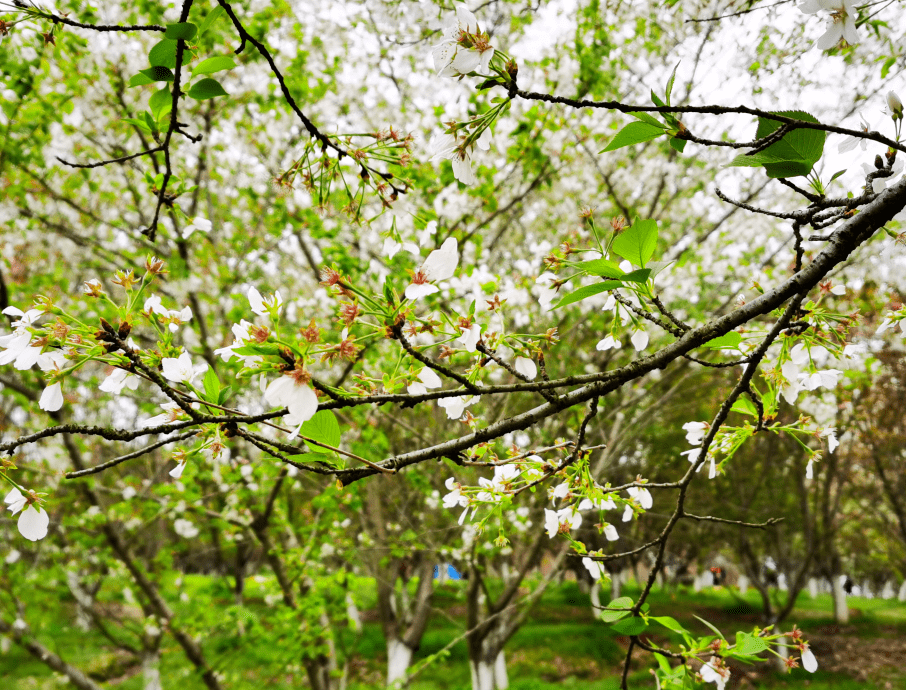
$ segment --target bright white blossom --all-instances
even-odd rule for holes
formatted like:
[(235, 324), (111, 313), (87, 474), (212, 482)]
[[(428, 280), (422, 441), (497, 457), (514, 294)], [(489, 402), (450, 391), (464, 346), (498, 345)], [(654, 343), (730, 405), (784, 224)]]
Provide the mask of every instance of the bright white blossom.
[(588, 557), (582, 557), (582, 563), (589, 572), (593, 580), (599, 580), (605, 573), (602, 563), (594, 560)]
[(58, 381), (45, 387), (39, 400), (39, 405), (41, 409), (51, 412), (61, 409), (64, 401), (61, 382)]
[[(838, 147), (838, 152), (843, 153), (848, 152), (859, 146), (862, 151), (866, 151), (868, 140), (860, 137), (849, 136), (844, 139)], [(866, 133), (870, 131), (870, 126), (860, 114), (860, 123), (859, 128), (861, 131)]]
[(618, 533), (615, 527), (611, 524), (606, 524), (604, 527), (604, 534), (608, 541), (615, 541), (619, 539)]
[(4, 500), (10, 513), (14, 515), (21, 512), (17, 524), (20, 534), (30, 541), (37, 541), (47, 536), (49, 521), (49, 515), (41, 508), (29, 503), (27, 497), (14, 487), (6, 496)]
[(292, 376), (285, 375), (279, 377), (270, 383), (265, 391), (264, 396), (268, 403), (274, 406), (286, 406), (290, 413), (284, 417), (284, 421), (291, 426), (298, 426), (312, 418), (317, 411), (318, 403), (317, 396), (309, 385), (300, 382)]
[(187, 464), (186, 460), (182, 460), (178, 465), (169, 472), (170, 476), (176, 479), (180, 479)]
[(857, 44), (859, 40), (855, 20), (857, 14), (853, 0), (807, 0), (798, 7), (803, 13), (814, 14), (824, 9), (830, 12), (828, 28), (816, 44), (820, 50), (827, 50), (834, 47), (843, 39), (850, 44)]
[(802, 666), (807, 672), (813, 673), (817, 670), (818, 666), (817, 660), (812, 652), (809, 648), (808, 644), (804, 642), (801, 654)]
[(621, 342), (617, 339), (611, 334), (607, 336), (601, 340), (597, 343), (596, 348), (599, 351), (605, 351), (611, 349), (617, 349), (621, 348)]
[(557, 511), (552, 511), (545, 508), (545, 528), (550, 538), (556, 536), (562, 528), (566, 531), (577, 529), (581, 526), (582, 518), (580, 514), (575, 508), (570, 506)]
[(630, 339), (636, 351), (642, 351), (649, 344), (649, 336), (645, 330), (640, 329), (634, 331)]
[(653, 504), (653, 499), (648, 489), (641, 487), (631, 487), (626, 490), (632, 498), (636, 500), (643, 509), (647, 510), (652, 508)]
[(456, 19), (443, 29), (443, 41), (432, 49), (432, 56), (437, 74), (446, 77), (457, 77), (474, 72), (488, 74), (490, 62), (494, 55), (494, 49), (490, 44), (487, 34), (481, 32), (475, 15), (461, 3), (456, 10)]
[(440, 377), (431, 369), (425, 366), (418, 375), (418, 380), (407, 386), (407, 392), (412, 395), (424, 395), (428, 389), (439, 388), (442, 384)]
[(184, 538), (195, 538), (199, 533), (199, 529), (190, 521), (183, 518), (175, 519), (173, 524), (176, 534)]
[(537, 375), (537, 367), (535, 363), (532, 359), (524, 357), (516, 357), (514, 363), (514, 369), (520, 374), (529, 380), (534, 380)]
[(686, 440), (690, 445), (699, 446), (702, 442), (704, 437), (710, 426), (707, 422), (688, 422), (681, 427), (686, 431)]
[(717, 684), (717, 690), (724, 690), (725, 687), (730, 677), (730, 670), (721, 660), (716, 657), (712, 657), (710, 662), (704, 664), (699, 672), (704, 682)]
[(116, 368), (105, 379), (99, 386), (99, 390), (116, 394), (120, 394), (125, 386), (132, 390), (136, 390), (139, 382), (139, 378), (124, 369)]
[(210, 231), (212, 227), (212, 222), (202, 216), (197, 216), (190, 225), (186, 226), (182, 234), (183, 239), (187, 239), (196, 231), (198, 231), (206, 233)]
[(457, 340), (462, 343), (465, 350), (469, 352), (475, 352), (481, 336), (481, 326), (478, 324), (474, 324), (468, 328), (461, 329), (461, 334)]
[(277, 291), (270, 297), (265, 299), (255, 287), (250, 287), (248, 291), (247, 295), (252, 311), (259, 316), (268, 316), (271, 309), (275, 310), (278, 315), (282, 308), (283, 304), (279, 291)]
[(162, 358), (163, 376), (173, 382), (180, 382), (191, 383), (198, 374), (194, 367), (190, 356), (188, 352), (184, 352), (177, 358)]
[(456, 396), (458, 397), (442, 398), (438, 400), (438, 406), (445, 409), (448, 419), (457, 420), (461, 418), (464, 412), (466, 407), (478, 402), (481, 396)]
[(904, 106), (902, 101), (896, 92), (890, 90), (887, 95), (887, 103), (889, 112), (894, 119), (900, 119), (903, 115)]
[(437, 286), (430, 283), (446, 280), (453, 276), (457, 268), (459, 259), (458, 244), (456, 238), (448, 237), (440, 248), (431, 252), (425, 261), (413, 276), (412, 283), (406, 288), (405, 295), (407, 299), (415, 300), (438, 291)]

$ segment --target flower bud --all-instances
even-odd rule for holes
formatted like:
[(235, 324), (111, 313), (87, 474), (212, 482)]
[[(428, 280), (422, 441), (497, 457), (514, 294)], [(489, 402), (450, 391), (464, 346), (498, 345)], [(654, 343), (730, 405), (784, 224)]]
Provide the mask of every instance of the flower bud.
[(888, 107), (894, 120), (903, 119), (903, 112), (904, 108), (903, 103), (899, 97), (894, 91), (890, 91), (887, 96), (887, 101)]

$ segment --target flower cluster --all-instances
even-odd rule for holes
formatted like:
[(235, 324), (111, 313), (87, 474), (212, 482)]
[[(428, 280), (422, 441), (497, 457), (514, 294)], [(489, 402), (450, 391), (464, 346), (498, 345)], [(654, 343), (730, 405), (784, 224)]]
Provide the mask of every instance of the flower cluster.
[(436, 72), (441, 76), (456, 78), (475, 72), (488, 74), (495, 50), (490, 44), (488, 35), (481, 30), (474, 14), (463, 5), (459, 5), (456, 10), (456, 18), (444, 29), (442, 42), (433, 48), (432, 55)]
[(829, 23), (826, 31), (817, 42), (818, 49), (827, 50), (836, 46), (842, 39), (851, 45), (857, 44), (859, 40), (855, 19), (857, 15), (857, 10), (852, 0), (806, 0), (798, 7), (803, 13), (814, 14), (822, 10), (830, 12)]

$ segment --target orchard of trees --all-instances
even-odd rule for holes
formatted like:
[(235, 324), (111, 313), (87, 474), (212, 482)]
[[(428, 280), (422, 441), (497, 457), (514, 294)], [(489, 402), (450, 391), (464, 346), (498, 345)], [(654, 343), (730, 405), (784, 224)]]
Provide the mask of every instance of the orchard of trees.
[[(847, 624), (849, 593), (906, 601), (906, 309), (906, 202), (902, 2), (713, 0), (688, 2), (324, 0), (51, 3), (0, 1), (0, 308), (8, 320), (0, 338), (0, 476), (5, 507), (0, 565), (0, 668), (12, 678), (11, 646), (40, 661), (51, 681), (86, 690), (117, 686), (119, 675), (143, 689), (262, 687), (279, 674), (293, 688), (409, 687), (425, 671), (451, 665), (450, 648), (464, 643), (472, 690), (509, 688), (507, 646), (564, 579), (580, 582), (597, 626), (620, 641), (614, 687), (721, 688), (739, 682), (739, 665), (774, 666), (795, 686), (822, 667), (806, 621), (792, 620), (802, 596), (829, 593), (837, 623)], [(658, 590), (705, 585), (758, 593), (757, 618), (718, 627), (691, 604), (679, 614), (662, 611)], [(104, 675), (53, 637), (65, 625), (115, 653), (120, 669)], [(455, 596), (457, 635), (440, 650), (426, 655), (421, 643), (439, 621), (438, 596)], [(272, 664), (251, 680), (228, 662), (252, 652)], [(382, 676), (367, 686), (355, 669), (378, 658)], [(363, 625), (379, 624), (381, 647), (363, 645)]]

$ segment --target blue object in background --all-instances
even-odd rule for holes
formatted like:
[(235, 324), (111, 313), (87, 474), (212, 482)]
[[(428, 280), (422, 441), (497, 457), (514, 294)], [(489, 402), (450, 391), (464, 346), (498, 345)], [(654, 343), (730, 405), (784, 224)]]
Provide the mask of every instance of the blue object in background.
[[(447, 577), (452, 580), (462, 580), (462, 575), (451, 565), (447, 564), (445, 565), (447, 572)], [(438, 579), (440, 575), (440, 569), (444, 565), (434, 565), (433, 575), (434, 579)]]

